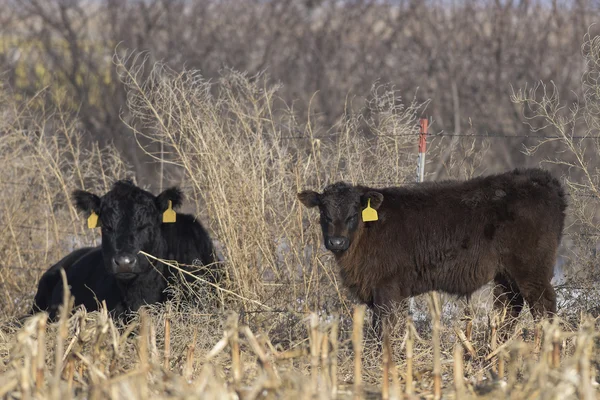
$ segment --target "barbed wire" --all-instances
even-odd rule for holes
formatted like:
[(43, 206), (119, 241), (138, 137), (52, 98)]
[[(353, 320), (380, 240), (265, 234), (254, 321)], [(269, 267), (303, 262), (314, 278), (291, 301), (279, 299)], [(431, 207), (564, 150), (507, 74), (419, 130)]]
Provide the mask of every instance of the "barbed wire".
[(51, 227), (43, 228), (45, 227), (35, 226), (30, 226), (19, 224), (11, 224), (10, 227), (23, 230), (29, 230), (47, 232), (54, 232), (70, 235), (74, 234), (78, 236), (85, 236), (85, 234), (81, 232), (77, 232), (76, 230), (70, 231), (61, 230), (57, 230), (55, 231), (55, 229)]
[[(441, 132), (439, 133), (427, 134), (427, 138), (448, 137), (471, 138), (484, 138), (519, 139), (527, 139), (531, 138), (542, 139), (565, 139), (565, 137), (556, 135), (540, 135), (534, 134), (516, 135), (480, 133), (466, 133), (462, 134), (458, 133), (449, 133)], [(299, 140), (322, 139), (333, 139), (345, 136), (342, 134), (333, 134), (329, 135), (296, 136), (284, 136), (278, 138), (281, 140)], [(369, 138), (388, 137), (409, 137), (418, 138), (420, 133), (416, 132), (414, 133), (390, 134), (382, 134), (374, 135)], [(592, 139), (600, 139), (600, 135), (575, 135), (566, 137), (569, 139), (581, 140)]]

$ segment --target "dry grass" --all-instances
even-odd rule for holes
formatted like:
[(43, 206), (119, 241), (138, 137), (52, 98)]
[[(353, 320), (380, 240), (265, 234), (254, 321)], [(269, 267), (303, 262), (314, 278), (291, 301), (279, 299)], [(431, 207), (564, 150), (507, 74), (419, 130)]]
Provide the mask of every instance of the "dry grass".
[(4, 318), (24, 312), (34, 292), (34, 282), (48, 266), (75, 248), (94, 243), (99, 238), (96, 233), (83, 229), (84, 223), (69, 200), (71, 192), (76, 186), (102, 192), (111, 186), (114, 176), (124, 177), (127, 170), (125, 162), (120, 159), (112, 149), (101, 149), (96, 145), (85, 145), (86, 137), (63, 109), (43, 109), (44, 96), (54, 96), (60, 105), (61, 95), (48, 90), (40, 92), (25, 102), (18, 102), (8, 89), (0, 87), (0, 157), (2, 164), (0, 171), (0, 259), (0, 291), (0, 315)]
[[(219, 243), (228, 277), (220, 294), (226, 306), (217, 310), (209, 299), (198, 309), (180, 300), (142, 310), (128, 326), (117, 326), (104, 311), (89, 313), (79, 309), (69, 318), (68, 300), (59, 322), (47, 325), (42, 314), (32, 317), (20, 329), (9, 324), (28, 307), (41, 271), (72, 249), (98, 240), (97, 233), (86, 231), (67, 198), (76, 186), (101, 192), (127, 173), (126, 165), (109, 149), (84, 150), (85, 137), (62, 110), (39, 110), (35, 98), (24, 104), (16, 103), (8, 92), (3, 92), (0, 146), (2, 197), (0, 201), (0, 267), (3, 329), (0, 333), (0, 398), (92, 398), (348, 398), (353, 397), (416, 398), (595, 398), (599, 394), (594, 376), (598, 361), (595, 322), (574, 309), (563, 310), (554, 323), (544, 321), (538, 330), (526, 312), (505, 341), (504, 316), (491, 313), (489, 288), (478, 293), (470, 307), (459, 307), (460, 301), (433, 301), (431, 318), (424, 298), (418, 301), (414, 316), (385, 334), (383, 349), (378, 346), (369, 328), (362, 325), (371, 313), (355, 307), (340, 284), (332, 257), (322, 248), (318, 222), (296, 202), (296, 193), (303, 188), (319, 188), (338, 179), (381, 186), (412, 182), (415, 176), (416, 115), (423, 105), (405, 105), (392, 87), (376, 86), (359, 110), (348, 99), (346, 115), (332, 128), (318, 125), (318, 109), (301, 118), (277, 97), (277, 89), (265, 76), (250, 77), (228, 70), (215, 83), (205, 82), (196, 70), (177, 73), (159, 64), (149, 68), (141, 57), (113, 60), (127, 92), (132, 134), (164, 152), (152, 156), (177, 166), (184, 177), (181, 182), (198, 214)], [(469, 176), (483, 158), (466, 145), (464, 158), (451, 157), (447, 169)], [(200, 298), (209, 296), (199, 284)]]
[[(367, 110), (353, 110), (349, 103), (347, 116), (335, 127), (327, 131), (313, 124), (311, 114), (304, 125), (296, 121), (292, 110), (277, 99), (277, 86), (270, 85), (263, 77), (248, 77), (232, 71), (225, 71), (217, 84), (206, 83), (195, 70), (180, 74), (158, 64), (149, 72), (142, 69), (148, 65), (141, 60), (116, 58), (115, 62), (128, 91), (129, 110), (137, 118), (131, 127), (136, 137), (144, 137), (144, 142), (160, 143), (169, 162), (177, 165), (183, 170), (196, 204), (196, 212), (204, 217), (221, 243), (232, 290), (264, 303), (262, 310), (287, 308), (298, 311), (348, 308), (331, 262), (321, 247), (318, 226), (296, 199), (296, 193), (303, 188), (318, 187), (339, 179), (380, 185), (413, 181), (414, 168), (411, 135), (416, 132), (415, 114), (417, 106), (404, 107), (396, 92), (374, 86)], [(249, 310), (256, 309), (256, 305), (245, 301), (239, 306)]]

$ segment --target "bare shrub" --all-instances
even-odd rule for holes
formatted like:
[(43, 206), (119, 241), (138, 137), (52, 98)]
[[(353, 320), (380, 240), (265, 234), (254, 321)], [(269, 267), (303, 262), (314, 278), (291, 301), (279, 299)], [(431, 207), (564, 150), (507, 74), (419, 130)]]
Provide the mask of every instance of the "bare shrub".
[[(170, 0), (97, 0), (92, 3), (87, 0), (3, 0), (0, 21), (0, 68), (6, 81), (24, 98), (50, 84), (65, 90), (70, 103), (78, 108), (78, 120), (94, 139), (104, 144), (113, 141), (135, 170), (141, 183), (155, 183), (159, 170), (138, 150), (121, 119), (129, 120), (125, 93), (110, 62), (115, 47), (148, 50), (151, 61), (163, 60), (179, 73), (186, 68), (200, 69), (206, 79), (217, 79), (224, 65), (254, 76), (267, 69), (273, 81), (284, 84), (277, 94), (303, 116), (308, 114), (309, 104), (317, 111), (316, 120), (324, 126), (331, 126), (343, 115), (348, 95), (364, 97), (375, 80), (394, 83), (404, 96), (416, 93), (421, 101), (432, 99), (428, 112), (434, 119), (432, 128), (438, 131), (465, 133), (469, 125), (478, 134), (524, 135), (527, 130), (508, 95), (511, 85), (518, 87), (537, 79), (556, 82), (566, 100), (573, 101), (583, 94), (578, 90), (571, 92), (585, 66), (577, 55), (577, 49), (587, 27), (598, 19), (600, 9), (595, 1), (561, 1), (531, 0), (516, 2), (496, 2), (473, 0), (450, 5), (445, 0), (410, 1), (330, 0), (308, 1), (278, 0), (274, 1)], [(537, 165), (539, 159), (529, 158), (512, 150), (524, 140), (494, 142), (494, 151), (487, 156), (488, 169), (495, 171), (524, 164)], [(433, 169), (436, 177), (441, 174), (451, 152), (447, 150)]]
[(572, 226), (567, 240), (572, 243), (568, 265), (563, 265), (564, 275), (563, 284), (559, 287), (563, 296), (563, 303), (560, 308), (576, 310), (594, 308), (597, 314), (600, 294), (597, 290), (598, 282), (597, 272), (599, 241), (600, 171), (597, 166), (600, 143), (599, 131), (600, 125), (600, 37), (587, 34), (582, 49), (586, 69), (581, 80), (583, 97), (581, 102), (566, 104), (561, 100), (559, 91), (553, 83), (538, 82), (531, 90), (524, 89), (513, 92), (512, 98), (514, 102), (522, 106), (527, 123), (533, 132), (543, 132), (548, 136), (527, 149), (528, 154), (534, 154), (542, 149), (549, 147), (555, 151), (553, 156), (547, 158), (546, 163), (559, 166), (566, 175), (565, 180), (570, 196), (570, 203), (569, 207)]

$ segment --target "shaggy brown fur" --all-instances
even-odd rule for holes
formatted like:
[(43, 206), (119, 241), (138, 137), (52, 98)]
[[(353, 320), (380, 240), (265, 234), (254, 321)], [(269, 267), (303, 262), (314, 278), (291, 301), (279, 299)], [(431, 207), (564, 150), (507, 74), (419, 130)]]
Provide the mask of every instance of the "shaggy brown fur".
[[(496, 284), (497, 306), (506, 305), (513, 316), (518, 316), (526, 300), (534, 317), (556, 312), (556, 295), (550, 283), (564, 224), (566, 204), (564, 192), (559, 182), (546, 171), (539, 169), (525, 169), (463, 181), (450, 181), (377, 189), (351, 185), (341, 182), (327, 186), (322, 194), (311, 191), (300, 192), (298, 197), (306, 207), (320, 207), (321, 223), (326, 247), (334, 252), (344, 283), (361, 301), (378, 310), (388, 309), (395, 302), (433, 290), (467, 297), (493, 279)], [(380, 216), (377, 222), (363, 222), (360, 213), (369, 200)]]

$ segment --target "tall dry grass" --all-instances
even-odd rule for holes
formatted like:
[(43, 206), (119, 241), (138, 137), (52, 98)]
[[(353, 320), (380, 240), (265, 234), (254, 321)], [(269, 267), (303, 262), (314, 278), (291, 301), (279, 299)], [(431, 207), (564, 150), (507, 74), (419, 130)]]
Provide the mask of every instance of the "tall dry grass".
[[(289, 308), (304, 311), (348, 306), (331, 263), (321, 245), (317, 225), (312, 215), (303, 210), (296, 198), (296, 193), (305, 188), (319, 188), (338, 179), (377, 185), (405, 182), (413, 179), (415, 154), (412, 150), (415, 138), (417, 104), (405, 106), (394, 90), (375, 85), (364, 109), (354, 110), (349, 100), (346, 116), (337, 126), (326, 130), (313, 121), (319, 110), (307, 117), (304, 123), (299, 122), (292, 109), (277, 99), (278, 86), (269, 83), (265, 76), (250, 77), (227, 69), (217, 82), (205, 82), (197, 71), (176, 72), (163, 65), (150, 66), (141, 59), (125, 59), (116, 58), (115, 62), (128, 92), (128, 107), (135, 121), (130, 127), (134, 134), (153, 144), (160, 143), (168, 162), (178, 165), (185, 173), (184, 182), (188, 182), (200, 214), (222, 244), (231, 286), (239, 294), (262, 303), (258, 310)], [(258, 309), (256, 304), (244, 300), (240, 306), (247, 310)], [(158, 159), (160, 154), (149, 153)], [(152, 67), (150, 73), (142, 69)]]
[(115, 177), (126, 176), (127, 166), (111, 148), (101, 149), (96, 145), (85, 143), (86, 138), (71, 115), (70, 110), (44, 108), (44, 97), (53, 96), (57, 105), (62, 103), (61, 94), (46, 90), (41, 91), (25, 101), (18, 101), (8, 88), (0, 87), (0, 156), (2, 163), (0, 170), (0, 288), (0, 316), (5, 317), (23, 313), (30, 302), (37, 279), (48, 266), (75, 248), (94, 243), (99, 238), (96, 233), (83, 229), (83, 222), (70, 201), (70, 192), (78, 186), (102, 192), (108, 189)]

